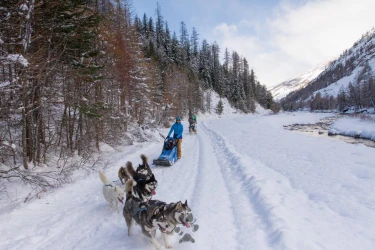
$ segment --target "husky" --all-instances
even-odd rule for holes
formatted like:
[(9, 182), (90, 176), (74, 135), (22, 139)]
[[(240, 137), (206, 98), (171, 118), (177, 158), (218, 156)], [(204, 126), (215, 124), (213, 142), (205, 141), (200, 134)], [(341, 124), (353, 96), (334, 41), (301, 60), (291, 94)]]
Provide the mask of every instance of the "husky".
[(168, 204), (162, 201), (156, 200), (149, 200), (149, 201), (142, 203), (146, 206), (154, 207), (158, 206), (164, 209), (163, 213), (166, 218), (167, 224), (169, 226), (165, 227), (159, 226), (159, 230), (161, 231), (164, 244), (168, 248), (172, 248), (172, 245), (168, 241), (168, 236), (173, 236), (176, 226), (181, 225), (186, 226), (184, 227), (190, 228), (189, 222), (192, 222), (191, 210), (188, 205), (186, 200), (184, 204), (180, 201), (175, 203), (170, 203)]
[[(132, 172), (132, 176), (135, 180), (143, 178), (145, 175), (147, 180), (147, 178), (152, 178), (153, 173), (152, 173), (151, 169), (148, 164), (148, 160), (146, 156), (142, 154), (141, 153), (142, 164), (139, 164), (139, 165), (135, 171), (131, 170)], [(131, 177), (127, 170), (122, 166), (121, 166), (118, 172), (118, 176), (120, 180), (122, 185), (124, 185)]]
[(138, 164), (140, 165), (137, 167), (136, 173), (143, 175), (145, 175), (147, 177), (151, 177), (153, 174), (150, 167), (149, 168), (148, 162), (148, 158), (143, 154), (140, 155), (140, 156), (142, 160), (142, 164)]
[(189, 222), (191, 222), (191, 210), (188, 205), (187, 200), (183, 204), (180, 200), (179, 202), (166, 204), (165, 203), (157, 200), (151, 200), (146, 203), (151, 205), (154, 204), (162, 204), (164, 203), (164, 213), (166, 217), (166, 219), (169, 225), (172, 225), (172, 230), (171, 228), (164, 230), (160, 230), (162, 234), (162, 237), (166, 247), (168, 248), (172, 248), (168, 241), (168, 236), (173, 236), (175, 227), (180, 224), (188, 228), (190, 228), (190, 226)]
[(132, 178), (126, 182), (126, 200), (125, 205), (123, 210), (123, 214), (128, 230), (128, 236), (132, 235), (131, 234), (131, 229), (134, 221), (140, 226), (143, 234), (149, 238), (151, 238), (152, 243), (158, 250), (161, 249), (161, 246), (155, 238), (157, 228), (158, 229), (163, 232), (168, 230), (171, 226), (167, 220), (164, 211), (166, 210), (165, 203), (151, 203), (149, 204), (134, 196), (133, 194), (134, 188), (137, 184)]
[(104, 185), (103, 186), (103, 193), (104, 197), (108, 202), (111, 208), (112, 208), (118, 212), (119, 212), (118, 207), (120, 201), (123, 205), (124, 197), (124, 191), (123, 189), (108, 181), (108, 180), (102, 171), (99, 170), (99, 176)]
[(156, 193), (155, 190), (158, 184), (156, 179), (149, 166), (147, 162), (147, 158), (143, 155), (141, 155), (142, 160), (143, 164), (138, 167), (136, 172), (131, 162), (128, 161), (126, 164), (126, 170), (130, 177), (136, 182), (136, 186), (133, 187), (133, 195), (143, 201), (147, 201), (151, 199), (153, 195), (157, 194)]

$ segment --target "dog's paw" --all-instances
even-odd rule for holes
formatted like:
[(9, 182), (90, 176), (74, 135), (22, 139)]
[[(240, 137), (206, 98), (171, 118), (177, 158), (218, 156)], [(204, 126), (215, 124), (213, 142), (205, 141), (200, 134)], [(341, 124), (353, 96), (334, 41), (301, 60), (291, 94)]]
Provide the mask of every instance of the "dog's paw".
[(189, 234), (185, 234), (179, 241), (179, 243), (188, 242), (195, 243), (195, 239)]
[(168, 244), (166, 246), (167, 249), (171, 249), (172, 247), (172, 245)]

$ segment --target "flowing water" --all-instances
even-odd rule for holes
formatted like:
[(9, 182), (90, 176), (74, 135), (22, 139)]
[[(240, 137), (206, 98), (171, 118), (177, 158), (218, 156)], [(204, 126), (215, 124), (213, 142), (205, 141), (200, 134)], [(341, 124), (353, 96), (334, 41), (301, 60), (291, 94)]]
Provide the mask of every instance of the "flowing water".
[(312, 136), (318, 137), (327, 138), (327, 137), (343, 141), (353, 144), (362, 144), (366, 146), (375, 148), (375, 142), (368, 139), (358, 138), (353, 137), (349, 136), (337, 135), (328, 135), (328, 131), (330, 127), (331, 124), (341, 117), (340, 115), (335, 115), (337, 116), (327, 117), (322, 119), (318, 122), (314, 124), (299, 124), (285, 125), (284, 128), (288, 130), (293, 131), (299, 132)]

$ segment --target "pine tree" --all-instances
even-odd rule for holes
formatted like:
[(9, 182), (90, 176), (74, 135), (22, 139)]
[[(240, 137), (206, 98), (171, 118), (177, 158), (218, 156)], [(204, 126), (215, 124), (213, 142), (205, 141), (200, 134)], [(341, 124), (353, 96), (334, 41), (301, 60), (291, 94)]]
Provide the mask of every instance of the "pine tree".
[(190, 44), (188, 32), (186, 26), (184, 22), (182, 21), (180, 24), (180, 44), (182, 48), (181, 53), (182, 51), (182, 57), (183, 61), (187, 66), (190, 61)]
[(209, 46), (205, 38), (202, 42), (202, 46), (200, 51), (199, 66), (199, 78), (203, 83), (203, 88), (206, 89), (212, 88), (212, 81), (210, 71), (211, 73), (211, 61), (212, 63), (211, 56), (211, 51)]
[(149, 38), (148, 25), (148, 21), (146, 13), (144, 13), (142, 21), (142, 30), (141, 34), (145, 36), (147, 40)]
[(233, 51), (232, 54), (232, 70), (230, 80), (231, 91), (230, 94), (230, 101), (238, 108), (243, 108), (241, 102), (245, 99), (243, 98), (244, 94), (243, 87), (240, 81), (240, 66), (241, 68), (240, 58), (239, 54), (235, 51)]
[(164, 51), (169, 60), (170, 58), (171, 60), (172, 50), (172, 43), (170, 31), (168, 27), (168, 23), (166, 21), (165, 23), (165, 38), (163, 42)]
[(223, 112), (224, 108), (222, 100), (220, 99), (217, 105), (216, 111), (218, 115), (221, 115)]
[(164, 29), (163, 31), (164, 23), (163, 18), (161, 14), (161, 8), (158, 2), (157, 1), (156, 16), (156, 25), (155, 29), (156, 41), (156, 46), (157, 48), (161, 47), (161, 46), (164, 42)]
[(373, 77), (370, 77), (369, 81), (370, 95), (370, 106), (374, 107), (375, 109), (375, 81)]
[(191, 53), (193, 57), (198, 57), (199, 47), (199, 36), (195, 28), (193, 27), (190, 43), (191, 45)]
[(191, 47), (191, 52), (190, 50), (191, 57), (190, 66), (193, 70), (194, 72), (198, 73), (199, 63), (199, 39), (198, 34), (194, 27), (193, 28), (193, 29), (190, 41)]
[(221, 87), (222, 82), (220, 78), (221, 76), (220, 71), (221, 71), (219, 55), (220, 51), (219, 45), (215, 42), (211, 47), (212, 62), (210, 63), (211, 67), (211, 74), (210, 78), (212, 79), (212, 83), (213, 89), (214, 90), (220, 95), (222, 95), (221, 90), (222, 92), (222, 85)]
[(176, 65), (181, 65), (183, 62), (183, 58), (179, 42), (177, 38), (177, 36), (175, 32), (174, 32), (172, 37), (171, 50), (171, 57), (174, 63), (178, 64)]
[(155, 36), (154, 26), (152, 17), (150, 17), (148, 21), (147, 26), (148, 39), (152, 39), (153, 42), (155, 39), (154, 34)]
[(230, 55), (227, 48), (226, 47), (224, 55), (223, 72), (223, 80), (224, 88), (222, 92), (223, 96), (228, 97), (229, 97), (230, 91), (230, 72), (229, 74), (230, 66)]

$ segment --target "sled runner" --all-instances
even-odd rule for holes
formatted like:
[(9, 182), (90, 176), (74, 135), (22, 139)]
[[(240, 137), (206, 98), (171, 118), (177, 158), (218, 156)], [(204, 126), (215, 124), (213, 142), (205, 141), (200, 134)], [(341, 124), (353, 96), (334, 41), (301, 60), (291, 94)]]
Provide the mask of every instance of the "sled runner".
[(177, 140), (171, 137), (167, 138), (166, 138), (163, 145), (163, 149), (161, 154), (158, 159), (156, 159), (152, 162), (156, 165), (165, 166), (172, 166), (177, 159)]

